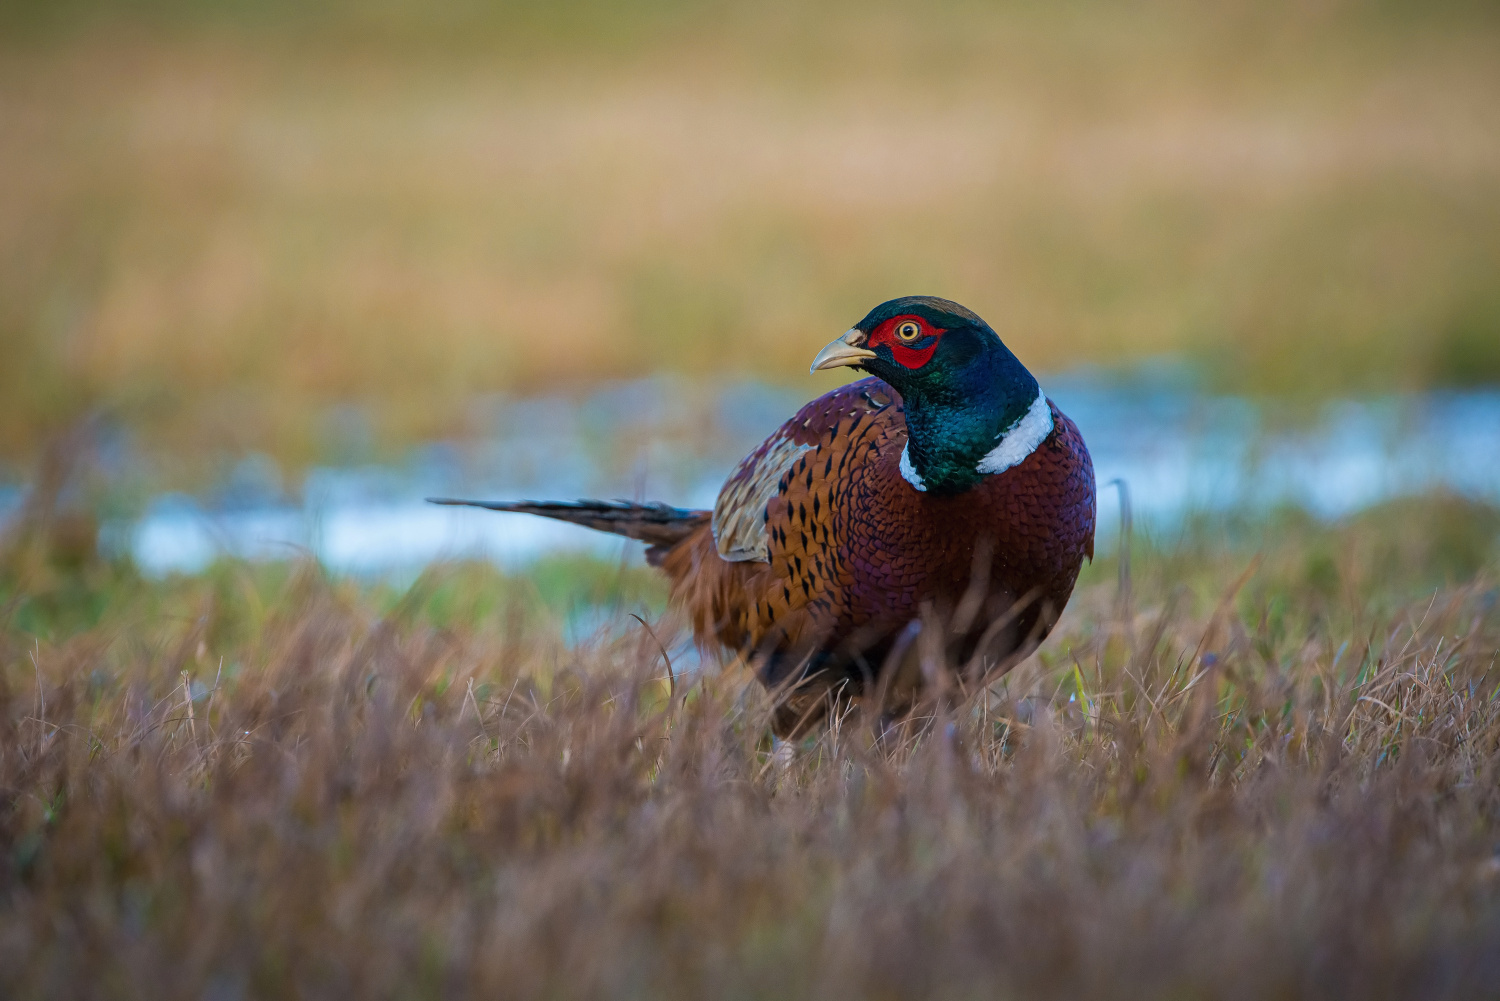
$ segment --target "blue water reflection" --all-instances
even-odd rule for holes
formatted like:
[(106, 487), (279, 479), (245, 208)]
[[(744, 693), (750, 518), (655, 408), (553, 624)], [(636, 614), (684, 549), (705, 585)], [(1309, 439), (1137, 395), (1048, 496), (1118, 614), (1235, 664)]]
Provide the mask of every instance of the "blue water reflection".
[[(708, 507), (733, 464), (798, 407), (806, 394), (745, 382), (716, 387), (658, 378), (610, 385), (588, 394), (484, 399), (474, 404), (474, 436), (413, 449), (400, 464), (319, 468), (308, 474), (295, 498), (287, 497), (274, 464), (258, 457), (245, 460), (218, 490), (204, 497), (160, 496), (137, 522), (112, 526), (109, 533), (150, 574), (198, 570), (222, 553), (257, 560), (311, 554), (335, 571), (359, 574), (410, 572), (440, 558), (482, 558), (513, 568), (558, 550), (617, 557), (635, 545), (544, 519), (425, 505), (421, 498), (436, 494), (496, 498), (622, 497), (659, 499), (682, 506)], [(1138, 521), (1166, 528), (1190, 513), (1295, 505), (1326, 519), (1391, 498), (1442, 489), (1500, 504), (1500, 391), (1445, 392), (1330, 402), (1311, 418), (1289, 425), (1275, 408), (1241, 399), (1197, 393), (1167, 380), (1117, 380), (1077, 375), (1047, 380), (1048, 393), (1079, 423), (1093, 455), (1100, 483), (1123, 477), (1130, 485)], [(1100, 542), (1107, 545), (1115, 523), (1115, 494), (1102, 492)]]

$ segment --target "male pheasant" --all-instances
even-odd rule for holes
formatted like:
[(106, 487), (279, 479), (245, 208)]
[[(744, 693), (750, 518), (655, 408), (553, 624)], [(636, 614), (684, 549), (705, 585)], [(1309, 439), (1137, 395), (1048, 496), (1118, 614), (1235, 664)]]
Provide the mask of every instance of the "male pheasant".
[[(933, 681), (936, 661), (960, 665), (958, 684), (993, 675), (1017, 662), (1046, 637), (1069, 598), (1084, 558), (1092, 558), (1097, 494), (1090, 456), (1077, 427), (1048, 400), (1035, 379), (984, 320), (957, 302), (913, 295), (885, 302), (815, 356), (812, 371), (848, 365), (870, 374), (810, 402), (740, 463), (722, 488), (712, 512), (624, 502), (487, 502), (438, 499), (434, 501), (546, 516), (645, 541), (647, 560), (670, 576), (672, 600), (688, 612), (698, 644), (744, 655), (780, 701), (773, 727), (783, 736), (803, 732), (845, 698), (879, 694), (884, 712), (908, 707)], [(924, 626), (941, 629), (939, 645), (912, 641)]]

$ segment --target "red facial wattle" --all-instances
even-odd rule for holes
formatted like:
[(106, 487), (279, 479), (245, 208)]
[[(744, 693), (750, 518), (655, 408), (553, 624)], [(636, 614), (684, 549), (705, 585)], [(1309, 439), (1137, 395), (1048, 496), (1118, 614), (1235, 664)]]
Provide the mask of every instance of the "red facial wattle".
[[(889, 347), (896, 362), (906, 368), (915, 370), (926, 364), (935, 352), (941, 335), (947, 331), (942, 328), (937, 328), (921, 317), (914, 315), (900, 315), (882, 322), (869, 336), (868, 345), (873, 350), (883, 345)], [(915, 323), (920, 329), (920, 336), (906, 340), (897, 335), (897, 331), (906, 323)]]

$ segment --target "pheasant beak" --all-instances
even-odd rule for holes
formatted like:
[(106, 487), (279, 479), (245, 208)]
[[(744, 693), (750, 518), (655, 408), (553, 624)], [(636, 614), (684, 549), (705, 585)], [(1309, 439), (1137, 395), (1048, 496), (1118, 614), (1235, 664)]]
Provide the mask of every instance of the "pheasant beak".
[(863, 346), (866, 342), (866, 334), (857, 328), (853, 328), (848, 331), (825, 346), (814, 358), (810, 368), (810, 372), (838, 367), (857, 366), (868, 359), (877, 357), (876, 353)]

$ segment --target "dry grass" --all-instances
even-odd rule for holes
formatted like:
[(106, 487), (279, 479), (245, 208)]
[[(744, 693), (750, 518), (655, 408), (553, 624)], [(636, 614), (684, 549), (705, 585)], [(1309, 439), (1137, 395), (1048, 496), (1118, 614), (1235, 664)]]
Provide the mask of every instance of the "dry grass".
[(203, 448), (267, 448), (294, 460), (317, 454), (330, 404), (366, 404), (390, 441), (455, 431), (474, 393), (675, 368), (799, 378), (811, 352), (881, 299), (921, 290), (974, 305), (1040, 370), (1185, 353), (1234, 390), (1383, 388), (1499, 378), (1500, 76), (1492, 6), (1460, 3), (833, 4), (674, 2), (566, 5), (326, 4), (319, 8), (143, 0), (129, 4), (15, 4), (0, 32), (0, 459), (28, 455), (46, 430), (101, 405), (170, 442)]
[(224, 566), (206, 577), (145, 585), (120, 568), (83, 568), (6, 584), (0, 647), (0, 989), (8, 996), (170, 998), (492, 996), (607, 997), (1481, 997), (1500, 985), (1500, 716), (1495, 512), (1428, 500), (1327, 529), (1292, 519), (1137, 548), (1132, 609), (1120, 608), (1107, 561), (1092, 569), (1057, 638), (982, 701), (936, 707), (930, 725), (879, 746), (853, 717), (780, 762), (770, 754), (762, 698), (729, 673), (678, 677), (673, 698), (656, 644), (623, 611), (654, 606), (652, 592), (632, 591), (612, 632), (569, 650), (530, 584), (475, 567), (438, 571), (403, 596), (326, 581), (316, 572)]

